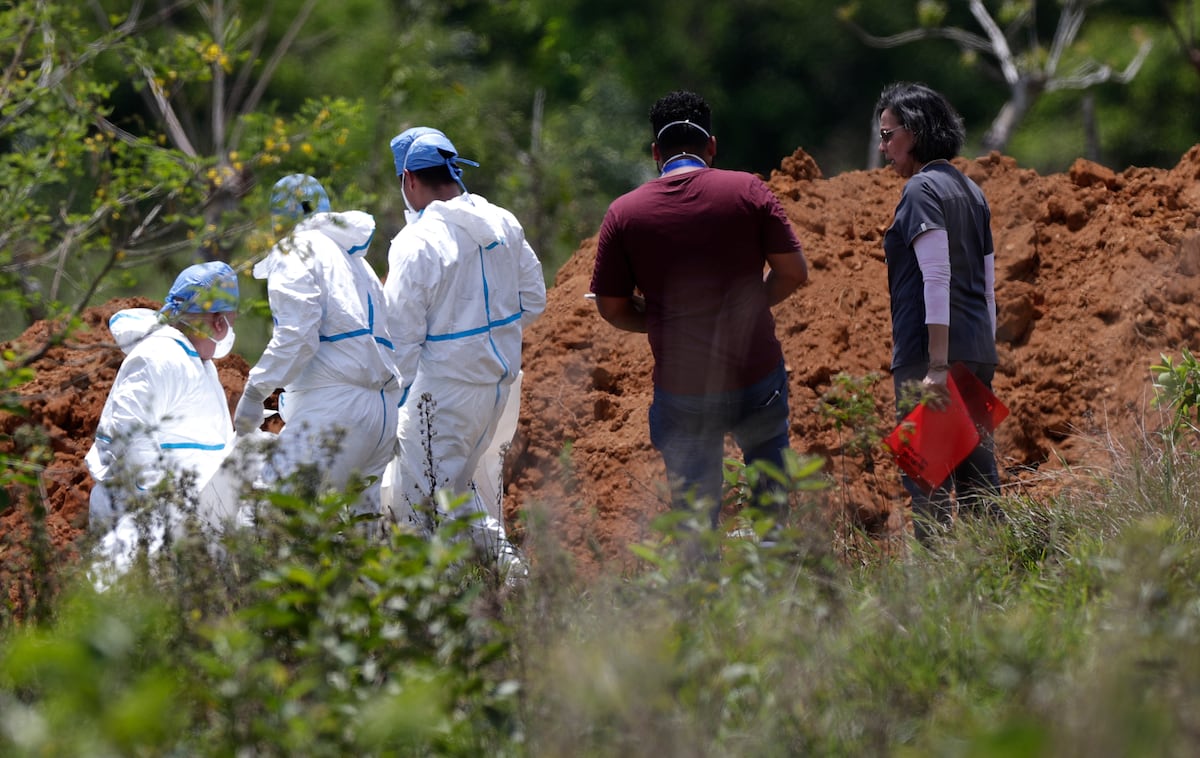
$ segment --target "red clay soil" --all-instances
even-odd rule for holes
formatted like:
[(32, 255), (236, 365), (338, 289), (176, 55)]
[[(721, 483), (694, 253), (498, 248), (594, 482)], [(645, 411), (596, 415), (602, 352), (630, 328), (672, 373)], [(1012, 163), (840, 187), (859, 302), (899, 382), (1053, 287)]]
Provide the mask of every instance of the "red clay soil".
[[(1047, 469), (1094, 464), (1109, 442), (1131, 439), (1154, 417), (1149, 365), (1194, 343), (1200, 320), (1190, 297), (1200, 286), (1200, 144), (1171, 169), (1131, 168), (1119, 173), (1080, 159), (1065, 173), (1042, 176), (999, 154), (955, 163), (981, 186), (991, 204), (997, 263), (998, 336), (1000, 359), (994, 391), (1012, 412), (995, 434), (1004, 487), (1035, 492)], [(586, 298), (596, 241), (589, 238), (556, 275), (545, 314), (527, 331), (521, 419), (508, 460), (505, 508), (514, 537), (521, 537), (523, 511), (544, 512), (549, 533), (571, 552), (581, 574), (631, 570), (636, 563), (626, 547), (648, 535), (648, 521), (665, 509), (662, 463), (648, 440), (651, 357), (644, 335), (620, 332), (602, 321)], [(798, 149), (767, 180), (788, 211), (810, 263), (811, 283), (774, 310), (790, 372), (793, 449), (827, 459), (825, 474), (835, 483), (829, 501), (867, 531), (881, 535), (904, 526), (904, 507), (894, 465), (884, 459), (874, 475), (862, 473), (861, 456), (842, 454), (846, 438), (816, 408), (838, 374), (882, 376), (872, 389), (881, 425), (891, 418), (889, 306), (881, 242), (903, 184), (891, 169), (850, 172), (825, 179), (809, 155)], [(86, 523), (90, 479), (82, 463), (122, 355), (106, 329), (107, 317), (120, 308), (158, 303), (126, 298), (85, 312), (85, 327), (35, 361), (36, 378), (19, 389), (28, 417), (0, 416), (0, 453), (22, 455), (31, 438), (16, 429), (29, 422), (45, 433), (54, 458), (40, 475), (55, 561), (71, 560)], [(14, 504), (0, 514), (0, 585), (18, 611), (29, 584), (27, 508)], [(249, 366), (233, 355), (218, 364), (233, 408)], [(4, 348), (24, 354), (43, 346), (51, 326), (41, 322)]]

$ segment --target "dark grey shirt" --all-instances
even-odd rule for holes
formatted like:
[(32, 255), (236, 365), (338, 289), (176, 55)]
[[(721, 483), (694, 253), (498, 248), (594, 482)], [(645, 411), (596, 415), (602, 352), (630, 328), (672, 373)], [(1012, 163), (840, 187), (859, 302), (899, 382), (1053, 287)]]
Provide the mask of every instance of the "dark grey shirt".
[(950, 291), (949, 360), (996, 364), (997, 360), (992, 323), (987, 303), (984, 258), (993, 252), (989, 207), (980, 188), (948, 162), (938, 161), (926, 165), (905, 184), (893, 221), (884, 238), (891, 306), (893, 347), (892, 368), (928, 362), (928, 334), (925, 321), (924, 283), (912, 242), (925, 231), (941, 229), (947, 231), (951, 272)]

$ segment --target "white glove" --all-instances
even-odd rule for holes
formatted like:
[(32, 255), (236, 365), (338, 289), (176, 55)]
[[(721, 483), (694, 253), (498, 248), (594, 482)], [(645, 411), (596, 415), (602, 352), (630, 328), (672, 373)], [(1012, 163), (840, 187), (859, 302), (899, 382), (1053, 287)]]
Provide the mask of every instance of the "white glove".
[(262, 399), (256, 399), (246, 392), (240, 399), (236, 407), (233, 422), (236, 433), (240, 435), (246, 435), (260, 429), (264, 420)]

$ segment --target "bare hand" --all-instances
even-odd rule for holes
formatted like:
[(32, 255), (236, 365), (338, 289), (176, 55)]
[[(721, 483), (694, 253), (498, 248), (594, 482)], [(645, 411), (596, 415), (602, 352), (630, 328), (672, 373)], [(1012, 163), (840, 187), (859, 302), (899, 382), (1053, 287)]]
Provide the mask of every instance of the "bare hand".
[(951, 397), (948, 385), (948, 370), (930, 368), (922, 382), (923, 401), (935, 410), (944, 411), (949, 407)]

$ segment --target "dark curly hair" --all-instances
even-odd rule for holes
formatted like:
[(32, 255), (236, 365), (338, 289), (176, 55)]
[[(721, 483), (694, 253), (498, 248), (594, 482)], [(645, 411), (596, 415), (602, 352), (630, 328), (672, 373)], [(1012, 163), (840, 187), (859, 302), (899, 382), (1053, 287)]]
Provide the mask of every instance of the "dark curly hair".
[[(711, 131), (711, 109), (707, 102), (698, 94), (684, 90), (675, 90), (661, 97), (652, 107), (649, 114), (654, 139), (662, 153), (669, 154), (678, 151), (700, 152), (707, 145)], [(674, 122), (685, 122), (701, 127), (698, 129), (683, 123), (675, 124), (663, 131), (663, 127)]]
[(902, 126), (906, 128), (913, 138), (912, 156), (923, 164), (938, 159), (949, 160), (957, 156), (965, 141), (965, 131), (962, 118), (943, 95), (921, 83), (898, 82), (890, 85), (883, 90), (876, 104), (874, 114), (877, 122), (884, 109), (890, 110)]

